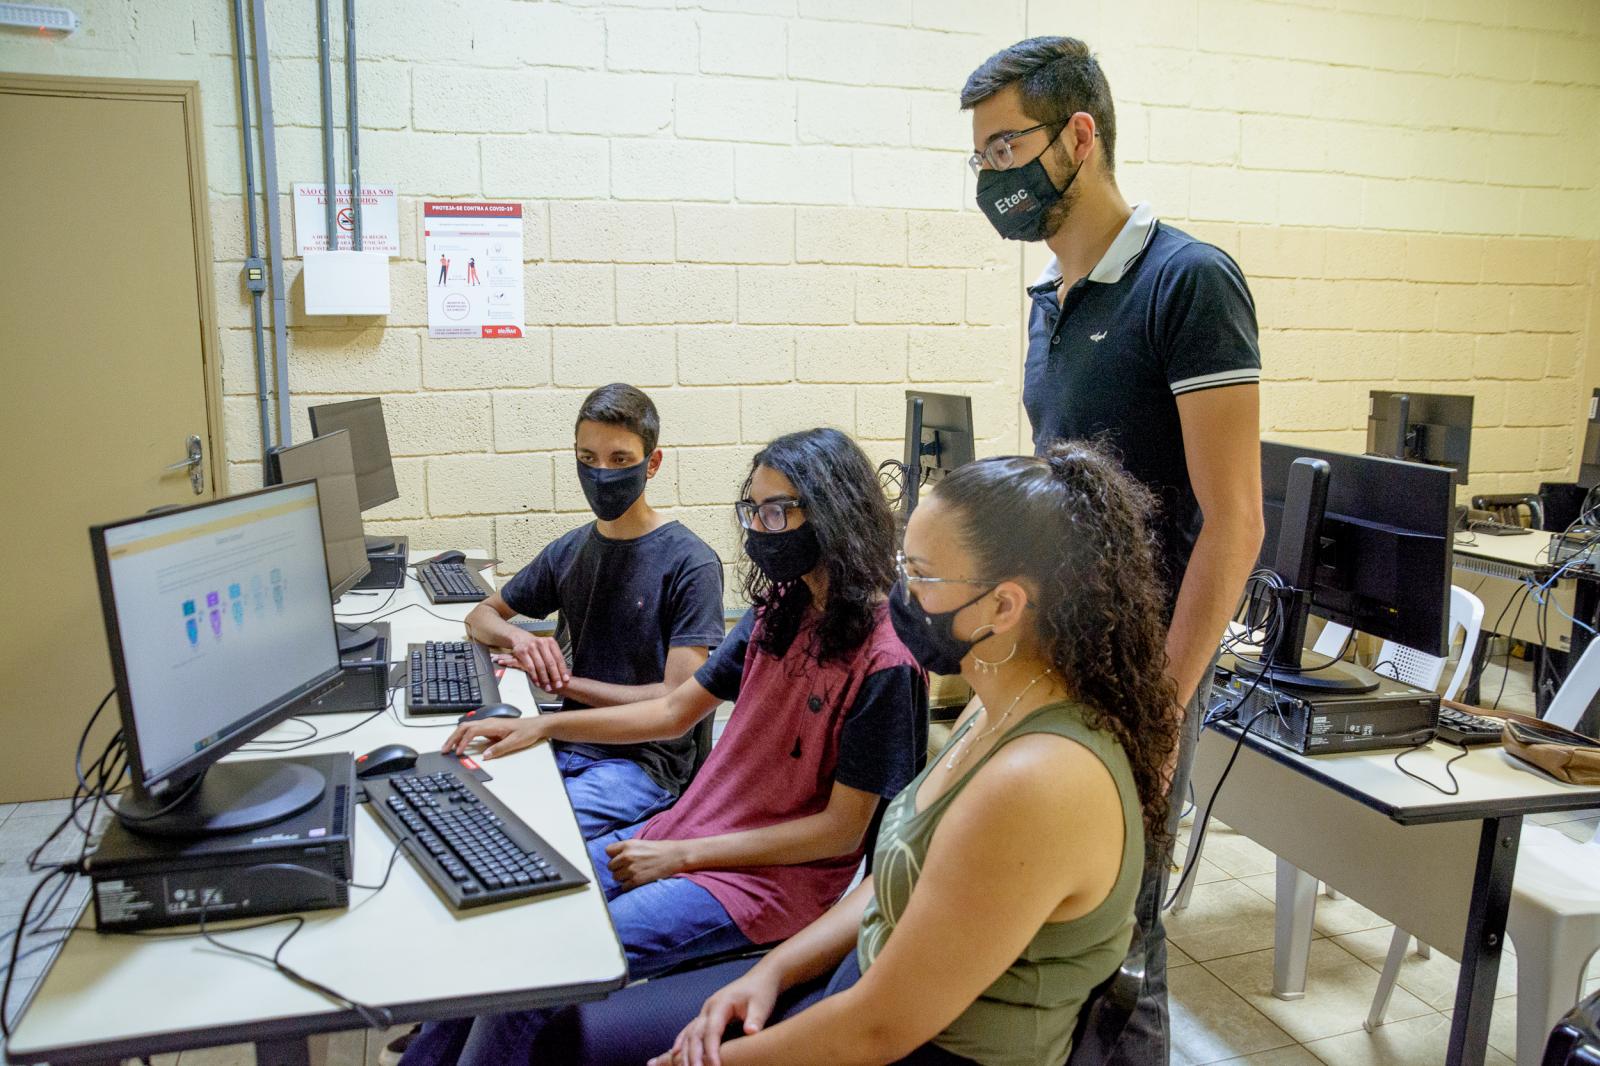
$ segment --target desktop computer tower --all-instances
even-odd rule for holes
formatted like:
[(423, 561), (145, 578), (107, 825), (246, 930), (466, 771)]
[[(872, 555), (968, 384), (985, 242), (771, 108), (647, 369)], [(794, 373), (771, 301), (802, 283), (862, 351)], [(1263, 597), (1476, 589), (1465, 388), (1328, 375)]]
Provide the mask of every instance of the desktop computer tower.
[(368, 561), (371, 568), (369, 574), (353, 587), (363, 590), (382, 589), (398, 589), (404, 586), (410, 538), (398, 536), (393, 538), (392, 546), (382, 551), (368, 551)]
[(299, 756), (293, 760), (321, 772), (327, 783), (322, 797), (307, 810), (272, 824), (252, 829), (195, 838), (147, 836), (134, 832), (113, 818), (88, 863), (97, 931), (122, 932), (198, 923), (203, 909), (207, 923), (346, 906), (353, 869), (355, 777), (351, 752)]
[(1299, 754), (1316, 755), (1411, 746), (1432, 739), (1438, 723), (1439, 697), (1434, 693), (1347, 663), (1342, 664), (1347, 671), (1377, 683), (1377, 689), (1366, 692), (1313, 692), (1269, 683), (1238, 672), (1217, 688), (1217, 697), (1237, 706), (1231, 717), (1240, 727), (1256, 720), (1251, 732)]
[(390, 625), (384, 621), (366, 624), (379, 633), (377, 639), (367, 646), (340, 652), (342, 674), (339, 682), (324, 694), (308, 704), (301, 715), (379, 711), (388, 705), (388, 679), (390, 640)]

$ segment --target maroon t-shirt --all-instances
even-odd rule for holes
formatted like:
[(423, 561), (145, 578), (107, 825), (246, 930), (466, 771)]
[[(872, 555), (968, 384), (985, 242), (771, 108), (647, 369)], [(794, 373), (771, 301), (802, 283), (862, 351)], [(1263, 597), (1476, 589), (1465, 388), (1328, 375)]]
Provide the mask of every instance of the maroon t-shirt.
[[(880, 607), (875, 626), (858, 650), (843, 661), (818, 662), (810, 652), (816, 613), (804, 623), (786, 655), (778, 659), (760, 650), (753, 636), (760, 623), (751, 610), (695, 676), (713, 695), (736, 702), (725, 730), (706, 762), (675, 805), (645, 823), (637, 838), (678, 841), (756, 829), (813, 815), (826, 809), (835, 782), (890, 798), (919, 772), (926, 746), (926, 687), (924, 675), (894, 632), (885, 607)], [(751, 941), (760, 945), (786, 939), (820, 916), (847, 888), (864, 852), (860, 847), (847, 855), (803, 864), (695, 872), (683, 876), (710, 891)]]

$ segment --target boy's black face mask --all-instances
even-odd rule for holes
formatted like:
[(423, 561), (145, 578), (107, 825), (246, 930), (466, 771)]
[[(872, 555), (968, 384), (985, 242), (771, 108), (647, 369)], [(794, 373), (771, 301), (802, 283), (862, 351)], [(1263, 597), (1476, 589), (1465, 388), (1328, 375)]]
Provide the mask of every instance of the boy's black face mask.
[(612, 521), (624, 514), (643, 493), (648, 479), (648, 458), (635, 466), (617, 469), (605, 469), (588, 466), (579, 459), (577, 467), (579, 481), (591, 509), (600, 520)]

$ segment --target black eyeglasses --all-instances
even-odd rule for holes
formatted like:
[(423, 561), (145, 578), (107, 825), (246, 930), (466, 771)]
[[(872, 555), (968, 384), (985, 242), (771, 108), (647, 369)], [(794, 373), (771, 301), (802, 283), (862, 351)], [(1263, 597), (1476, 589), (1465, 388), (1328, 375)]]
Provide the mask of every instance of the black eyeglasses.
[(1014, 163), (1012, 141), (1037, 131), (1049, 128), (1054, 123), (1041, 123), (1031, 127), (998, 136), (980, 152), (974, 153), (968, 158), (969, 165), (976, 175), (986, 167), (999, 171), (1010, 169)]
[(779, 498), (765, 501), (759, 504), (746, 500), (737, 501), (734, 506), (740, 525), (747, 530), (760, 529), (767, 532), (783, 532), (788, 524), (788, 511), (795, 509), (803, 509), (804, 505), (800, 500), (793, 498)]

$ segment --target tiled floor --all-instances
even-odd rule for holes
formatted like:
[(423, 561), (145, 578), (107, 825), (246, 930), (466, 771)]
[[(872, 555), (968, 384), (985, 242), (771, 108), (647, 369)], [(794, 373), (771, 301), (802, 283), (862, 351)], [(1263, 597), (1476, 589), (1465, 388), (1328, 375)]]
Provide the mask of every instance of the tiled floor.
[[(1189, 909), (1168, 917), (1174, 1066), (1222, 1062), (1260, 1066), (1432, 1066), (1444, 1060), (1457, 965), (1437, 951), (1429, 960), (1413, 954), (1404, 964), (1385, 1024), (1372, 1035), (1362, 1029), (1393, 929), (1353, 900), (1319, 899), (1305, 999), (1289, 1003), (1271, 997), (1274, 869), (1273, 855), (1217, 822), (1212, 825)], [(10, 931), (36, 878), (25, 873), (24, 858), (63, 813), (62, 803), (0, 805), (0, 937)], [(1502, 966), (1491, 1033), (1490, 1064), (1508, 1066), (1514, 1057), (1515, 958), (1511, 954)], [(373, 1065), (388, 1034), (347, 1033), (319, 1042), (315, 1061), (331, 1066)], [(250, 1049), (240, 1046), (157, 1058), (158, 1066), (229, 1066), (249, 1066)], [(42, 951), (19, 964), (11, 1003), (21, 1003), (46, 965), (50, 951)], [(1533, 705), (1526, 669), (1514, 663), (1501, 706), (1523, 710)], [(1534, 819), (1581, 838), (1595, 831), (1597, 812), (1582, 816)], [(1484, 680), (1484, 696), (1492, 700), (1502, 674), (1493, 666)], [(85, 887), (75, 887), (56, 926), (84, 899)], [(47, 854), (68, 854), (75, 843), (61, 840)], [(1600, 967), (1590, 969), (1589, 992), (1600, 988)], [(48, 936), (24, 940), (24, 950), (56, 938)], [(1189, 832), (1186, 826), (1180, 837), (1179, 861)]]

